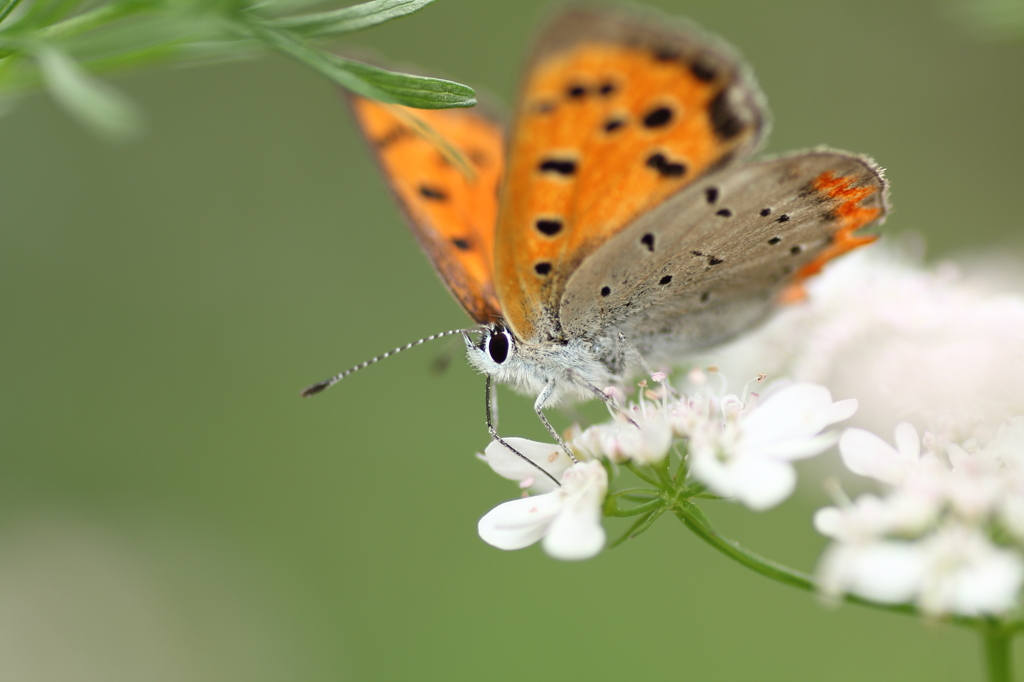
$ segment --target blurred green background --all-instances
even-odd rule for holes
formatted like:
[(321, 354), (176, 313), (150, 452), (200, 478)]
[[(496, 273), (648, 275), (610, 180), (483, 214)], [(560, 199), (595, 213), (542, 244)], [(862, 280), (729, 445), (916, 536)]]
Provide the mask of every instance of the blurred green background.
[[(640, 539), (579, 565), (551, 561), (537, 548), (505, 554), (480, 542), (474, 526), (481, 514), (518, 491), (472, 458), (486, 443), (481, 382), (457, 356), (445, 375), (431, 369), (444, 344), (417, 349), (363, 372), (314, 400), (299, 400), (301, 387), (401, 343), (467, 323), (409, 236), (331, 83), (281, 57), (192, 69), (137, 72), (114, 80), (147, 113), (148, 134), (132, 143), (110, 146), (81, 129), (43, 95), (32, 96), (0, 121), (0, 367), (0, 678), (7, 680), (670, 680), (970, 680), (982, 678), (980, 643), (972, 633), (852, 607), (828, 609), (806, 594), (778, 586), (727, 561), (667, 517)], [(919, 230), (939, 256), (975, 246), (1018, 246), (1024, 142), (1024, 43), (985, 41), (949, 3), (874, 1), (759, 2), (662, 0), (651, 4), (691, 18), (737, 45), (754, 67), (776, 116), (768, 153), (825, 144), (871, 154), (890, 171), (895, 209), (886, 231)], [(346, 42), (512, 101), (524, 50), (551, 5), (540, 1), (441, 0), (419, 14), (354, 36)], [(722, 502), (705, 507), (722, 530), (773, 558), (810, 571), (823, 544), (809, 523), (824, 495), (813, 488), (776, 511), (758, 515)], [(502, 430), (509, 434), (541, 437), (528, 399), (502, 395)]]

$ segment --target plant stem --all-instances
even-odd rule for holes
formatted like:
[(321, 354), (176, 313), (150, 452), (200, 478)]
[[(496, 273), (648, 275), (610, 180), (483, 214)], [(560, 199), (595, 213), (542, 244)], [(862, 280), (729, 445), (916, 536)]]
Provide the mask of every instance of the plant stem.
[(622, 464), (626, 468), (639, 478), (644, 481), (660, 489), (666, 489), (664, 484), (657, 478), (652, 476), (632, 462), (628, 460)]
[(809, 576), (767, 559), (743, 547), (736, 542), (725, 538), (714, 530), (701, 510), (693, 504), (684, 502), (674, 510), (677, 516), (688, 528), (713, 547), (743, 565), (778, 582), (808, 591), (814, 591), (815, 587), (813, 579)]
[[(817, 584), (811, 576), (772, 561), (719, 534), (711, 525), (704, 513), (694, 504), (685, 500), (678, 500), (673, 508), (673, 513), (691, 530), (708, 544), (739, 563), (777, 582), (809, 592), (817, 592)], [(1012, 633), (1023, 626), (1020, 621), (1001, 622), (996, 624), (984, 619), (953, 615), (947, 615), (943, 620), (952, 624), (981, 630), (986, 635), (993, 629), (1008, 640)], [(929, 617), (911, 604), (891, 604), (881, 603), (851, 594), (841, 596), (843, 602), (870, 607), (889, 612), (920, 617)], [(1008, 667), (1008, 656), (1005, 661)]]
[(1010, 647), (1012, 639), (1012, 633), (1000, 624), (993, 624), (983, 630), (984, 643), (987, 666), (988, 678), (989, 682), (1010, 682), (1012, 678)]

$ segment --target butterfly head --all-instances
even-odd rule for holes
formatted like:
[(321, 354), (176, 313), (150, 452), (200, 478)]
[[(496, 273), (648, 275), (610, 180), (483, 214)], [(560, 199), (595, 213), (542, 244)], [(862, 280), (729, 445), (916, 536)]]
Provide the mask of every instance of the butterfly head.
[(479, 337), (475, 339), (468, 333), (463, 333), (468, 357), (472, 366), (482, 373), (499, 378), (509, 371), (513, 371), (519, 361), (517, 354), (517, 347), (514, 335), (500, 321), (482, 327)]
[(553, 406), (567, 399), (576, 400), (592, 397), (594, 391), (600, 392), (600, 387), (617, 383), (621, 378), (595, 353), (591, 343), (580, 339), (571, 340), (564, 343), (527, 341), (518, 338), (505, 323), (498, 321), (481, 327), (478, 335), (463, 333), (469, 362), (476, 370), (493, 378), (495, 382), (508, 385), (516, 391), (526, 395), (539, 396), (540, 406)]
[(557, 364), (553, 365), (535, 345), (521, 342), (505, 324), (499, 321), (482, 327), (479, 336), (475, 338), (469, 334), (464, 334), (469, 363), (478, 371), (491, 377), (495, 382), (510, 385), (514, 390), (527, 395), (539, 395), (549, 383), (554, 389), (563, 384)]

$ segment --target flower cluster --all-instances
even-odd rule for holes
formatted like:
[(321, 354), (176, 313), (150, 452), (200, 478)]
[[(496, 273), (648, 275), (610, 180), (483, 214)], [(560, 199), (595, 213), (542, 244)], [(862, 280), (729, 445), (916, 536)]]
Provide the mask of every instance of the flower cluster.
[(922, 267), (906, 252), (879, 244), (860, 249), (830, 264), (826, 271), (806, 283), (807, 300), (784, 308), (766, 326), (703, 358), (730, 376), (748, 376), (759, 372), (827, 386), (836, 394), (857, 398), (861, 406), (853, 425), (881, 433), (891, 433), (899, 421), (907, 421), (947, 443), (989, 436), (1007, 418), (1024, 412), (1024, 297), (994, 292), (999, 269), (989, 266), (984, 274), (968, 278), (954, 264)]
[[(556, 558), (579, 559), (598, 553), (603, 545), (603, 531), (599, 533), (601, 509), (607, 487), (607, 474), (599, 459), (613, 464), (662, 465), (681, 438), (685, 441), (690, 476), (718, 495), (735, 498), (756, 511), (777, 505), (793, 491), (796, 477), (792, 462), (818, 454), (835, 444), (838, 434), (821, 432), (828, 426), (851, 416), (858, 405), (852, 400), (833, 402), (829, 391), (821, 386), (780, 382), (767, 388), (763, 395), (747, 391), (745, 398), (716, 392), (703, 372), (690, 372), (690, 383), (698, 387), (694, 393), (676, 397), (660, 372), (651, 377), (661, 386), (654, 391), (642, 383), (638, 402), (614, 413), (612, 420), (574, 433), (569, 445), (581, 463), (575, 465), (559, 447), (510, 437), (506, 441), (518, 454), (496, 441), (486, 448), (484, 458), (497, 473), (540, 495), (509, 502), (494, 509), (481, 520), (479, 528), (482, 539), (502, 549), (518, 549), (544, 538), (544, 549)], [(587, 541), (571, 540), (575, 535)]]
[(1002, 426), (987, 443), (975, 439), (959, 444), (942, 445), (928, 432), (922, 441), (913, 425), (902, 423), (896, 429), (895, 448), (870, 432), (848, 428), (839, 442), (844, 463), (854, 473), (875, 479), (887, 488), (883, 495), (863, 494), (854, 501), (819, 510), (814, 519), (818, 531), (834, 540), (819, 562), (819, 584), (825, 594), (836, 596), (846, 592), (884, 603), (915, 603), (928, 614), (954, 613), (969, 616), (1002, 614), (1015, 607), (1024, 576), (1024, 417), (1016, 417)]

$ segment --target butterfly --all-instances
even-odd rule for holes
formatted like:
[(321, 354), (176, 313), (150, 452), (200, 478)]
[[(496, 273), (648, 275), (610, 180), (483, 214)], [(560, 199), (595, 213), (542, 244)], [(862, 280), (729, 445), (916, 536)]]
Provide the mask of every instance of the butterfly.
[[(638, 369), (677, 362), (680, 355), (719, 344), (763, 321), (786, 298), (799, 297), (801, 283), (831, 259), (876, 238), (856, 232), (885, 218), (888, 188), (879, 166), (864, 156), (823, 148), (752, 162), (747, 160), (767, 134), (768, 116), (762, 95), (744, 64), (730, 46), (692, 26), (664, 18), (604, 8), (572, 8), (554, 19), (541, 34), (528, 62), (507, 147), (502, 126), (475, 110), (415, 110), (350, 96), (353, 112), (414, 234), (449, 290), (479, 327), (479, 335), (456, 329), (464, 336), (469, 363), (487, 377), (488, 424), (493, 438), (500, 440), (490, 415), (492, 380), (535, 397), (534, 410), (557, 441), (566, 447), (543, 413), (565, 399), (608, 398), (605, 387), (623, 384)], [(318, 392), (344, 375), (307, 388), (304, 395)]]

